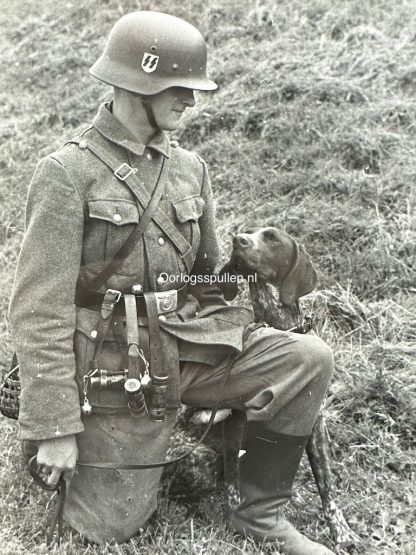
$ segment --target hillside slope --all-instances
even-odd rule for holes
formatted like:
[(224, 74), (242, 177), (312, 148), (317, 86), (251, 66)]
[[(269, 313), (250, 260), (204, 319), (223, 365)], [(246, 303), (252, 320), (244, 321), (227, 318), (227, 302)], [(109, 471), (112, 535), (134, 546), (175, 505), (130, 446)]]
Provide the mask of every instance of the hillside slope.
[[(362, 543), (351, 548), (351, 553), (412, 554), (414, 549), (414, 457), (416, 429), (415, 341), (416, 337), (415, 256), (416, 46), (416, 12), (413, 0), (399, 0), (394, 7), (386, 0), (321, 0), (183, 1), (83, 0), (79, 2), (17, 0), (12, 4), (2, 0), (0, 18), (1, 71), (0, 110), (0, 260), (0, 363), (5, 369), (12, 350), (7, 335), (6, 311), (24, 224), (24, 200), (37, 160), (85, 127), (110, 90), (88, 76), (88, 68), (102, 51), (108, 29), (121, 14), (137, 9), (159, 9), (185, 18), (199, 27), (208, 40), (211, 76), (221, 85), (218, 93), (198, 95), (198, 102), (176, 137), (184, 147), (197, 151), (207, 160), (218, 208), (218, 226), (224, 260), (229, 249), (228, 232), (248, 223), (267, 223), (284, 228), (304, 243), (317, 265), (321, 288), (306, 299), (305, 306), (316, 314), (319, 334), (334, 348), (337, 366), (327, 408), (337, 476), (337, 501)], [(113, 553), (260, 553), (260, 549), (226, 534), (221, 516), (211, 522), (218, 498), (209, 499), (190, 505), (165, 501), (152, 529), (133, 544)], [(1, 553), (47, 553), (37, 522), (43, 522), (46, 497), (39, 498), (20, 466), (13, 425), (1, 419), (0, 487), (3, 495), (0, 534)], [(328, 544), (317, 497), (305, 467), (292, 513), (296, 524)], [(55, 553), (99, 553), (67, 535), (65, 545)]]

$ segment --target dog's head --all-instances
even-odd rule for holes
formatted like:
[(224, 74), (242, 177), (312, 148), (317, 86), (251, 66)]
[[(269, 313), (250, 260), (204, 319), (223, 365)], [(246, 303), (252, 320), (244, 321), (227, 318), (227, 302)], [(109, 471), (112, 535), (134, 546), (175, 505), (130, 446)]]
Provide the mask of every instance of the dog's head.
[[(311, 261), (304, 248), (300, 245), (285, 231), (272, 227), (265, 228), (250, 228), (245, 231), (234, 236), (233, 241), (233, 249), (230, 261), (222, 270), (233, 271), (244, 276), (256, 274), (259, 281), (271, 283), (279, 289), (281, 301), (286, 305), (292, 304), (300, 297), (310, 292), (317, 286), (317, 275)], [(224, 292), (226, 298), (233, 298), (231, 290)]]

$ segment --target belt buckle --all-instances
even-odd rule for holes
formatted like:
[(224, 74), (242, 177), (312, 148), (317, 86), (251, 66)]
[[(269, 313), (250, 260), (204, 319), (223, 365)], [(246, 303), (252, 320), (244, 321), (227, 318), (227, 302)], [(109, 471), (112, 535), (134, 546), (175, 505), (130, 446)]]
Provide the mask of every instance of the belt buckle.
[(158, 314), (161, 314), (177, 310), (177, 298), (178, 294), (176, 289), (167, 291), (159, 292), (155, 292), (155, 296), (157, 304), (158, 310)]
[[(119, 179), (124, 182), (129, 176), (133, 174), (133, 175), (137, 172), (137, 168), (132, 168), (128, 163), (124, 162), (114, 171), (114, 175)], [(125, 169), (128, 172), (124, 175), (119, 172), (123, 171), (123, 173)]]
[(112, 304), (116, 304), (118, 303), (120, 299), (122, 294), (121, 291), (120, 291), (113, 289), (107, 289), (105, 295), (104, 300)]

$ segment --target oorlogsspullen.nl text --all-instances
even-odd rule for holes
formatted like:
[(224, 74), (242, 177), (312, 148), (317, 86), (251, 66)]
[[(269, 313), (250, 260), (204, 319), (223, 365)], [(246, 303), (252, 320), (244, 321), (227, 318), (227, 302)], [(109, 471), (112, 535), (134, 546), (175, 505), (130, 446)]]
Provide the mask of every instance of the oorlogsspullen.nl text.
[(205, 284), (211, 285), (221, 283), (235, 283), (239, 284), (245, 281), (249, 283), (257, 283), (257, 274), (255, 273), (246, 277), (238, 274), (226, 272), (220, 275), (216, 274), (205, 275), (201, 274), (194, 274), (190, 275), (181, 273), (182, 274), (169, 274), (165, 272), (162, 272), (159, 277), (163, 279), (164, 282), (177, 283), (189, 283), (190, 285)]

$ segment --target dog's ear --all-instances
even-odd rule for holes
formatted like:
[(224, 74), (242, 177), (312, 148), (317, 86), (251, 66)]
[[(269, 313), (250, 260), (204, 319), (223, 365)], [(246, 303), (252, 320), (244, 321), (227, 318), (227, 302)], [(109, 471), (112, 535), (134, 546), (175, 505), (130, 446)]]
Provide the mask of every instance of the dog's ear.
[(218, 284), (223, 293), (225, 300), (229, 301), (234, 299), (238, 293), (238, 286), (237, 282), (232, 282), (227, 279), (230, 275), (238, 275), (235, 269), (233, 257), (231, 257), (230, 261), (226, 263), (223, 267), (217, 274), (222, 277), (225, 281), (218, 280)]
[(299, 246), (295, 241), (295, 253), (296, 259), (293, 267), (289, 273), (285, 278), (280, 288), (280, 298), (283, 304), (287, 305), (291, 305), (298, 299), (314, 290), (317, 284), (317, 274), (312, 264), (312, 261), (302, 245)]

